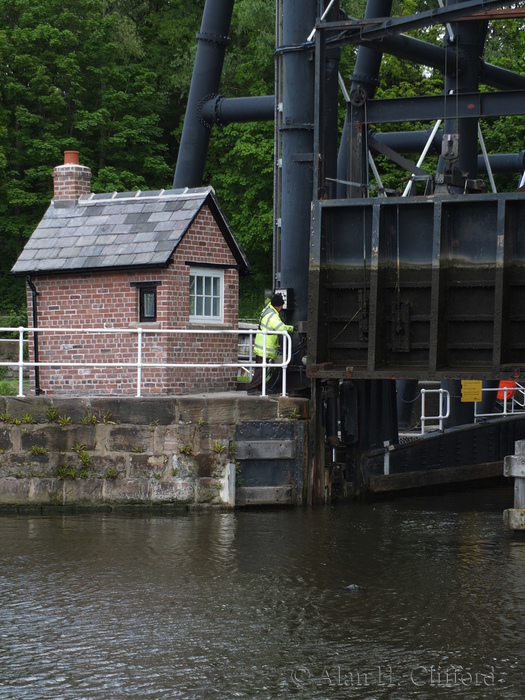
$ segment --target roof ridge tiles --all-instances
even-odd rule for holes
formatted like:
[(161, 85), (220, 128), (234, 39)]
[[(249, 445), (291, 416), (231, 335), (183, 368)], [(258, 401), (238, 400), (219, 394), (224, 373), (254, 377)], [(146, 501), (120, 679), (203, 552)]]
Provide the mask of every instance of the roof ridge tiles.
[(172, 189), (162, 189), (154, 191), (146, 191), (138, 190), (133, 192), (125, 193), (114, 192), (110, 193), (91, 193), (87, 195), (82, 195), (77, 202), (82, 205), (87, 206), (107, 202), (112, 202), (118, 199), (120, 202), (141, 200), (140, 201), (148, 199), (179, 198), (187, 200), (204, 198), (211, 194), (216, 194), (212, 186), (203, 186), (203, 187)]

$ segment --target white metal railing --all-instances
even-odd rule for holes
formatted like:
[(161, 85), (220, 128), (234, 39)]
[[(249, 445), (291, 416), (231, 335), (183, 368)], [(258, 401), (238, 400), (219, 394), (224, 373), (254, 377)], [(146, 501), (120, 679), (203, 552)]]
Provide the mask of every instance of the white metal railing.
[(481, 413), (477, 403), (474, 404), (474, 419), (476, 423), (478, 419), (498, 416), (511, 415), (517, 412), (525, 410), (525, 387), (515, 381), (515, 386), (487, 387), (483, 387), (482, 392), (485, 393), (495, 392), (503, 394), (503, 398), (498, 400), (499, 404), (497, 412)]
[[(438, 421), (438, 429), (443, 431), (443, 420), (449, 417), (450, 413), (450, 395), (448, 391), (444, 389), (426, 389), (422, 388), (420, 392), (421, 394), (421, 416), (420, 420), (421, 430), (421, 435), (424, 435), (428, 427), (427, 425), (428, 421)], [(439, 402), (438, 415), (426, 415), (426, 394), (439, 394)], [(446, 412), (444, 412), (444, 404), (446, 398)]]
[[(420, 432), (422, 436), (427, 431), (433, 429), (443, 430), (443, 421), (450, 416), (450, 395), (448, 391), (443, 389), (424, 389), (420, 389), (421, 399)], [(481, 412), (481, 402), (474, 402), (474, 421), (511, 415), (525, 410), (525, 387), (516, 382), (514, 387), (505, 386), (497, 387), (482, 387), (482, 395), (493, 392), (502, 394), (502, 399), (497, 399), (497, 410), (489, 412)], [(426, 395), (439, 393), (439, 402), (438, 415), (427, 415)], [(429, 426), (428, 422), (438, 422)]]
[[(266, 396), (267, 367), (282, 369), (282, 396), (286, 395), (287, 368), (292, 358), (292, 344), (290, 335), (284, 331), (271, 331), (255, 329), (202, 329), (196, 330), (186, 329), (110, 328), (80, 328), (70, 327), (50, 328), (0, 327), (0, 332), (18, 333), (18, 360), (0, 361), (0, 367), (18, 367), (18, 397), (24, 397), (24, 370), (37, 367), (82, 368), (130, 368), (136, 370), (136, 396), (141, 397), (142, 379), (143, 368), (214, 368), (229, 367), (239, 369), (261, 367), (263, 380), (261, 395)], [(144, 360), (144, 339), (149, 335), (191, 336), (244, 335), (252, 336), (258, 333), (263, 333), (263, 363), (256, 363), (251, 352), (248, 361), (238, 358), (237, 362), (153, 362)], [(114, 334), (136, 336), (136, 359), (113, 361), (73, 361), (57, 358), (52, 361), (29, 361), (24, 358), (24, 345), (28, 340), (30, 335), (36, 335), (40, 341), (48, 334), (60, 334), (72, 334), (76, 333), (109, 335)], [(267, 335), (277, 335), (282, 337), (282, 355), (275, 362), (267, 357)], [(131, 353), (134, 349), (130, 346), (127, 351)]]

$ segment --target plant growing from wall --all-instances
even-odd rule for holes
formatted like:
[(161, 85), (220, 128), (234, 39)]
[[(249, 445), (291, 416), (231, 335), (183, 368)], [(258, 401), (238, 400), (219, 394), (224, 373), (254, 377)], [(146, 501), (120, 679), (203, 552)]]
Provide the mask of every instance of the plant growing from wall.
[(86, 408), (86, 416), (83, 417), (80, 422), (83, 425), (97, 425), (99, 421), (98, 420), (97, 416), (90, 411), (90, 409)]
[(42, 446), (34, 445), (33, 445), (29, 451), (30, 454), (34, 456), (39, 456), (47, 454), (48, 450), (48, 449)]
[(121, 422), (117, 420), (113, 420), (112, 417), (113, 416), (112, 411), (108, 409), (105, 413), (102, 420), (104, 424), (111, 424), (115, 425), (120, 423)]
[(190, 456), (194, 454), (193, 447), (192, 443), (187, 443), (183, 445), (179, 445), (179, 452), (186, 455)]
[(76, 479), (77, 475), (77, 471), (72, 467), (63, 465), (57, 467), (57, 479), (60, 480)]
[(46, 417), (48, 422), (57, 422), (59, 418), (59, 413), (57, 409), (53, 406), (49, 406), (46, 410)]
[(86, 450), (86, 445), (82, 444), (81, 445), (76, 439), (73, 446), (73, 451), (77, 454), (80, 460), (81, 468), (79, 475), (82, 478), (87, 478), (91, 465), (90, 460), (90, 456)]
[(4, 412), (0, 414), (0, 420), (4, 422), (5, 423), (7, 423), (20, 426), (22, 422), (21, 419), (19, 419), (11, 417), (7, 410), (4, 411)]
[(215, 441), (212, 447), (213, 451), (217, 454), (222, 454), (226, 452), (227, 450), (227, 446), (219, 441)]
[(114, 482), (120, 478), (120, 474), (118, 470), (117, 469), (113, 467), (109, 467), (106, 471), (104, 477), (106, 480)]
[(69, 425), (71, 425), (71, 419), (68, 415), (64, 414), (63, 416), (59, 416), (58, 421), (59, 424), (63, 430)]
[(29, 424), (33, 424), (36, 422), (30, 413), (24, 413), (22, 417), (22, 423)]

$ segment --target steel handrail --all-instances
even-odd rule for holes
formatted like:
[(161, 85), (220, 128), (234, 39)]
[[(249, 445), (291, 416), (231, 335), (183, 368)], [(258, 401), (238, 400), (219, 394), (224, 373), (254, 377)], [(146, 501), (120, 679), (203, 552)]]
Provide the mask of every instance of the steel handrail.
[[(425, 423), (430, 420), (438, 420), (439, 431), (443, 429), (443, 420), (450, 416), (450, 395), (449, 391), (441, 388), (439, 389), (423, 389), (421, 391), (421, 415), (420, 419), (421, 427), (421, 435), (425, 435)], [(425, 399), (426, 395), (431, 393), (439, 393), (439, 414), (436, 416), (425, 416)], [(446, 404), (447, 408), (446, 413), (443, 413), (443, 400), (445, 396), (447, 400)]]
[[(151, 362), (143, 360), (143, 344), (144, 336), (151, 335), (211, 335), (248, 335), (263, 334), (263, 360), (262, 364), (263, 376), (262, 396), (266, 395), (266, 368), (269, 366), (282, 369), (282, 395), (286, 397), (286, 387), (287, 369), (292, 357), (292, 343), (290, 335), (285, 331), (274, 331), (254, 329), (178, 329), (144, 328), (139, 326), (135, 328), (96, 328), (74, 327), (54, 327), (30, 328), (21, 326), (17, 328), (0, 328), (0, 332), (18, 332), (18, 361), (0, 361), (0, 366), (18, 367), (18, 397), (24, 397), (23, 376), (25, 368), (44, 367), (89, 367), (104, 368), (108, 367), (135, 368), (137, 373), (137, 397), (141, 396), (142, 368), (219, 368), (223, 367), (240, 368), (245, 367), (254, 368), (259, 365), (253, 359), (234, 362)], [(137, 335), (136, 360), (78, 362), (66, 360), (40, 361), (36, 362), (24, 359), (24, 343), (28, 340), (24, 334), (37, 334), (54, 333), (120, 334)], [(275, 362), (266, 357), (266, 338), (269, 334), (283, 337), (282, 358), (280, 362)]]
[[(450, 395), (448, 391), (440, 388), (441, 389), (421, 389), (421, 414), (420, 418), (421, 430), (422, 436), (425, 432), (426, 428), (425, 424), (429, 421), (439, 421), (438, 427), (439, 431), (443, 429), (443, 420), (449, 417), (450, 413)], [(503, 392), (502, 410), (484, 413), (478, 412), (478, 402), (474, 402), (474, 422), (480, 419), (501, 417), (514, 414), (515, 412), (525, 410), (525, 387), (516, 382), (514, 387), (482, 387), (482, 393), (499, 392)], [(439, 415), (435, 416), (426, 416), (425, 394), (440, 393)], [(447, 398), (447, 412), (443, 415), (443, 399), (446, 394)]]

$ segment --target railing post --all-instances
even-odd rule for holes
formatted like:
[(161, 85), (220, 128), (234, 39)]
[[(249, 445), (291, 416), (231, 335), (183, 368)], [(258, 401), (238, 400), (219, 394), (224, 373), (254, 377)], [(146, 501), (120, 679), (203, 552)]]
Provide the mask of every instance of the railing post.
[(142, 329), (140, 326), (137, 330), (137, 342), (138, 346), (137, 351), (137, 391), (136, 396), (139, 397), (141, 396), (141, 386), (142, 364)]
[(423, 387), (421, 390), (421, 415), (420, 419), (421, 425), (421, 435), (425, 435), (425, 422), (426, 418), (425, 409), (425, 397), (426, 391)]
[(18, 361), (19, 373), (19, 390), (18, 397), (24, 397), (23, 386), (24, 360), (24, 327), (20, 326), (18, 330), (19, 330), (19, 357)]
[(250, 381), (253, 377), (253, 373), (254, 369), (251, 363), (253, 363), (253, 343), (254, 337), (256, 333), (254, 332), (250, 329), (250, 333), (249, 336), (250, 340), (249, 345), (249, 379)]
[(266, 352), (267, 348), (267, 331), (263, 329), (263, 346), (262, 369), (262, 376), (261, 395), (266, 397), (266, 378), (267, 360), (267, 356)]

